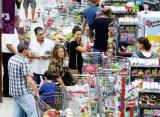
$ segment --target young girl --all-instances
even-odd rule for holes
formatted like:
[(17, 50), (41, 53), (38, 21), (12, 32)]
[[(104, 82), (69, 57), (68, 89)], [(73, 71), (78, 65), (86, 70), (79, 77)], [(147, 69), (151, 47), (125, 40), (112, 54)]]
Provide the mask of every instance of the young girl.
[(75, 26), (72, 30), (73, 39), (71, 40), (68, 54), (69, 54), (69, 68), (72, 69), (78, 69), (78, 70), (80, 74), (82, 73), (82, 69), (83, 63), (82, 53), (86, 52), (86, 45), (83, 45), (81, 40), (82, 30), (79, 26)]

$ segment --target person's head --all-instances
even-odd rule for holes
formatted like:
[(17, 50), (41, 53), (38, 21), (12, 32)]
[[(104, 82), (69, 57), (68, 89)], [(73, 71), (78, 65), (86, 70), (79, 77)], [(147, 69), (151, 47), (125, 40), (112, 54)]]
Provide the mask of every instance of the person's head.
[(21, 21), (19, 16), (17, 14), (14, 18), (14, 24), (15, 28), (19, 27), (20, 21)]
[(46, 72), (45, 70), (44, 77), (45, 79), (49, 80), (56, 81), (56, 80), (58, 77), (59, 76), (58, 73), (53, 72), (49, 70), (47, 70)]
[(151, 47), (151, 44), (150, 44), (148, 39), (144, 37), (141, 37), (137, 39), (137, 41), (136, 45), (139, 50), (144, 50), (149, 51)]
[(44, 42), (44, 31), (42, 27), (36, 27), (34, 30), (36, 37), (37, 37), (37, 41), (41, 43)]
[(112, 12), (111, 8), (107, 6), (106, 5), (103, 9), (103, 14), (106, 16), (110, 17)]
[(51, 57), (56, 59), (57, 60), (64, 59), (67, 55), (67, 54), (66, 50), (64, 46), (60, 44), (56, 44), (58, 45), (55, 45), (54, 49), (53, 49)]
[(78, 26), (74, 26), (74, 28), (72, 30), (73, 39), (78, 41), (79, 40), (81, 39), (82, 31), (82, 29)]
[(89, 3), (94, 4), (97, 6), (99, 6), (99, 0), (88, 0)]
[(29, 52), (29, 42), (25, 41), (22, 41), (18, 44), (17, 49), (19, 53), (25, 55), (23, 56), (28, 56)]

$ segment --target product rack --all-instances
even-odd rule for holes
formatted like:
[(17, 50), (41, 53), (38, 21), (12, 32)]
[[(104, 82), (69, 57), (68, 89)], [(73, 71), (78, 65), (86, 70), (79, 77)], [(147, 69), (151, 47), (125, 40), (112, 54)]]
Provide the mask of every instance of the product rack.
[[(160, 115), (160, 114), (156, 113), (154, 115), (154, 111), (158, 111), (156, 110), (160, 111), (160, 90), (143, 90), (139, 92), (138, 103), (139, 101), (138, 105), (138, 109), (137, 107), (138, 113), (138, 117), (144, 117), (146, 115), (150, 116), (159, 117)], [(147, 110), (149, 111), (150, 109), (150, 113), (146, 113), (145, 111)], [(147, 97), (142, 97), (145, 96)], [(153, 98), (155, 99), (152, 99)]]
[[(118, 33), (117, 44), (116, 42), (117, 46), (117, 55), (119, 56), (130, 57), (135, 50), (135, 46), (134, 45), (136, 41), (137, 33), (137, 23), (135, 22), (119, 22), (118, 25)], [(129, 47), (131, 48), (131, 46), (133, 50), (131, 50), (130, 52)]]

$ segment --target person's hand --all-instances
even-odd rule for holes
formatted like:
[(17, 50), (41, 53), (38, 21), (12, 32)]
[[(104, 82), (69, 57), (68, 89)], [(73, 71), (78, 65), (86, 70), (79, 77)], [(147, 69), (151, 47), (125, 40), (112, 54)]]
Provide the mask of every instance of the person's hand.
[(39, 98), (39, 92), (38, 92), (33, 95), (38, 98)]
[(39, 55), (35, 55), (34, 58), (36, 59), (40, 59), (42, 57)]
[(64, 88), (67, 92), (71, 92), (71, 91), (66, 85)]
[(40, 57), (43, 59), (47, 59), (47, 56), (44, 55)]

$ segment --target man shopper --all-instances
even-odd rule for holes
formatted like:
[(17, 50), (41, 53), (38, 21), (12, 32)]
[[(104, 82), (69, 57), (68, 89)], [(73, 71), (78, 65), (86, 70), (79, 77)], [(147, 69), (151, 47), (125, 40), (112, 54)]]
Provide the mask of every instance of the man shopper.
[(29, 53), (28, 47), (28, 43), (26, 42), (22, 42), (17, 46), (19, 54), (12, 56), (9, 60), (8, 65), (9, 83), (9, 94), (14, 97), (13, 98), (14, 104), (13, 117), (38, 117), (37, 110), (36, 112), (36, 107), (34, 97), (32, 93), (32, 89), (35, 95), (35, 96), (39, 97), (39, 93), (36, 85), (31, 76), (29, 64), (27, 57)]
[(3, 64), (2, 62), (3, 66), (3, 96), (6, 97), (10, 97), (9, 94), (9, 84), (8, 69), (8, 62), (9, 58), (16, 54), (17, 52), (17, 47), (19, 43), (19, 39), (17, 30), (15, 29), (18, 28), (20, 23), (20, 19), (19, 16), (15, 16), (14, 19), (14, 26), (15, 26), (14, 30), (14, 34), (6, 34), (2, 33), (2, 60)]
[(33, 54), (29, 57), (32, 58), (31, 66), (31, 70), (32, 68), (34, 78), (37, 84), (40, 84), (41, 80), (40, 80), (46, 70), (48, 70), (49, 62), (51, 55), (54, 45), (53, 41), (50, 40), (45, 38), (44, 33), (44, 31), (42, 27), (36, 27), (34, 30), (36, 36), (36, 40), (31, 41), (31, 42), (29, 46), (30, 52)]

